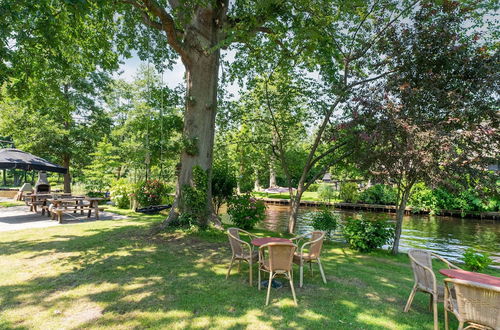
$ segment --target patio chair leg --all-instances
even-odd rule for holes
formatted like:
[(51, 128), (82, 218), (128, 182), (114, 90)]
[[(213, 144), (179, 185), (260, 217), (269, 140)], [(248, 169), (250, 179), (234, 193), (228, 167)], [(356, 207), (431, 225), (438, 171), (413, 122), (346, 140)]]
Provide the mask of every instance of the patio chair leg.
[(409, 297), (406, 305), (404, 309), (404, 312), (408, 312), (410, 308), (416, 292), (416, 283), (413, 287)]
[(240, 273), (241, 265), (241, 260), (239, 260), (238, 263), (238, 273)]
[(303, 264), (301, 263), (299, 267), (300, 267), (299, 272), (300, 270), (299, 281), (299, 287), (302, 288), (303, 284)]
[(464, 322), (459, 322), (458, 330), (463, 330)]
[(253, 271), (252, 266), (252, 261), (250, 258), (249, 263), (249, 285), (252, 286), (252, 275)]
[(293, 298), (296, 306), (298, 305), (297, 302), (296, 296), (294, 288), (293, 281), (291, 273), (288, 274), (288, 275), (291, 289)]
[(259, 266), (258, 273), (258, 290), (261, 290), (261, 271)]
[(439, 330), (438, 316), (438, 312), (437, 299), (439, 297), (433, 295), (433, 305), (434, 323), (434, 328), (435, 330)]
[(327, 283), (323, 268), (321, 262), (319, 258), (317, 259), (321, 275), (322, 275), (322, 278), (325, 285)]
[(432, 311), (433, 305), (433, 295), (431, 295), (433, 294), (429, 295), (429, 311)]
[(228, 270), (226, 277), (227, 280), (230, 275), (231, 269), (234, 262), (234, 257), (232, 260), (231, 258), (231, 262), (229, 267)]
[(445, 307), (444, 312), (445, 328), (445, 330), (448, 330), (449, 328), (449, 322), (447, 310)]
[(273, 273), (271, 272), (270, 272), (268, 284), (267, 294), (266, 301), (266, 307), (269, 303), (270, 291), (271, 290), (273, 275), (272, 277)]

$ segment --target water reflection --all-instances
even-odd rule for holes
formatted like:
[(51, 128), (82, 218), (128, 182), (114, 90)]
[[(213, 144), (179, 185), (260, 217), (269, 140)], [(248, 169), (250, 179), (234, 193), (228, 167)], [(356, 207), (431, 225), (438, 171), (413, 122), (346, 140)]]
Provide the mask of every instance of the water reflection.
[[(492, 220), (468, 219), (422, 215), (411, 215), (404, 218), (403, 229), (400, 246), (402, 251), (412, 248), (420, 248), (433, 251), (453, 261), (460, 260), (466, 248), (473, 247), (480, 251), (488, 252), (496, 262), (500, 264), (500, 222)], [(260, 225), (269, 230), (279, 232), (287, 232), (288, 213), (288, 206), (268, 205), (266, 220)], [(300, 209), (297, 225), (297, 234), (312, 231), (311, 220), (312, 213), (318, 210), (313, 208), (305, 207)], [(337, 211), (341, 218), (350, 217), (358, 217), (362, 214), (368, 217), (377, 218), (394, 219), (394, 214), (384, 213), (343, 211)], [(337, 232), (333, 239), (343, 239)]]

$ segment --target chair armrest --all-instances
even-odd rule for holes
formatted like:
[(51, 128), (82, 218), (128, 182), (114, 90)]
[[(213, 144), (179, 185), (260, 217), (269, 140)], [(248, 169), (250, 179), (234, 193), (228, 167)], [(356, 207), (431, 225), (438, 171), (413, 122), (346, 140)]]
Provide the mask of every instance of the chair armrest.
[(435, 257), (447, 265), (450, 270), (451, 268), (460, 270), (461, 268), (458, 267), (450, 262), (444, 258), (436, 254), (432, 253), (430, 254)]
[(258, 238), (256, 235), (252, 234), (247, 231), (240, 229), (237, 230), (247, 235), (253, 239), (254, 238)]
[(238, 238), (234, 236), (230, 233), (228, 232), (227, 234), (233, 239), (241, 244), (243, 244), (247, 246), (249, 248), (250, 252), (251, 253), (253, 249), (252, 245), (249, 243)]

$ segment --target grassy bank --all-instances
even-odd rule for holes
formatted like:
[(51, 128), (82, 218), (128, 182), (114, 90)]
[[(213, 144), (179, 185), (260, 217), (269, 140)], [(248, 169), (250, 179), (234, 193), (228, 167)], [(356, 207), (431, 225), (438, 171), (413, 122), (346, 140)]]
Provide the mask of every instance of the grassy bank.
[[(0, 234), (0, 327), (13, 329), (90, 328), (128, 329), (133, 328), (257, 328), (410, 329), (432, 328), (432, 317), (428, 309), (427, 295), (417, 294), (411, 313), (401, 313), (414, 280), (406, 255), (391, 256), (382, 251), (371, 254), (358, 254), (338, 244), (325, 244), (323, 257), (328, 283), (324, 285), (316, 268), (313, 274), (306, 270), (304, 289), (297, 289), (299, 307), (294, 307), (289, 287), (273, 290), (271, 304), (264, 307), (265, 291), (246, 285), (247, 266), (242, 266), (242, 272), (238, 273), (235, 267), (229, 280), (225, 280), (230, 251), (225, 234), (217, 231), (198, 232), (172, 230), (157, 236), (150, 236), (150, 226), (162, 220), (162, 216), (147, 216), (126, 212), (132, 217), (124, 220), (100, 221), (5, 233)], [(260, 231), (255, 231), (259, 236), (278, 235)], [(456, 327), (454, 318), (451, 326)]]
[[(251, 194), (256, 197), (269, 198), (286, 199), (290, 199), (290, 197), (289, 193), (276, 193), (256, 192), (252, 192)], [(302, 197), (302, 201), (323, 201), (323, 200), (319, 198), (317, 192), (311, 192), (307, 191), (305, 192), (304, 192)], [(330, 202), (341, 202), (341, 200), (339, 199), (331, 199)]]

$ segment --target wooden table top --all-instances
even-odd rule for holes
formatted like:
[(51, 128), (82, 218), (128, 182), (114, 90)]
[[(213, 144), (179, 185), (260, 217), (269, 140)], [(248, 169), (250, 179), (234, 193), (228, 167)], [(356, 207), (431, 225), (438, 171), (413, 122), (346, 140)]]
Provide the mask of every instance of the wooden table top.
[(252, 240), (251, 243), (256, 246), (261, 246), (265, 244), (274, 242), (287, 243), (291, 243), (291, 241), (290, 240), (285, 238), (269, 237), (266, 237), (262, 238), (257, 238)]
[(473, 272), (457, 269), (442, 269), (438, 271), (447, 277), (459, 279), (463, 280), (476, 282), (488, 285), (500, 287), (500, 278), (493, 276), (485, 274)]

